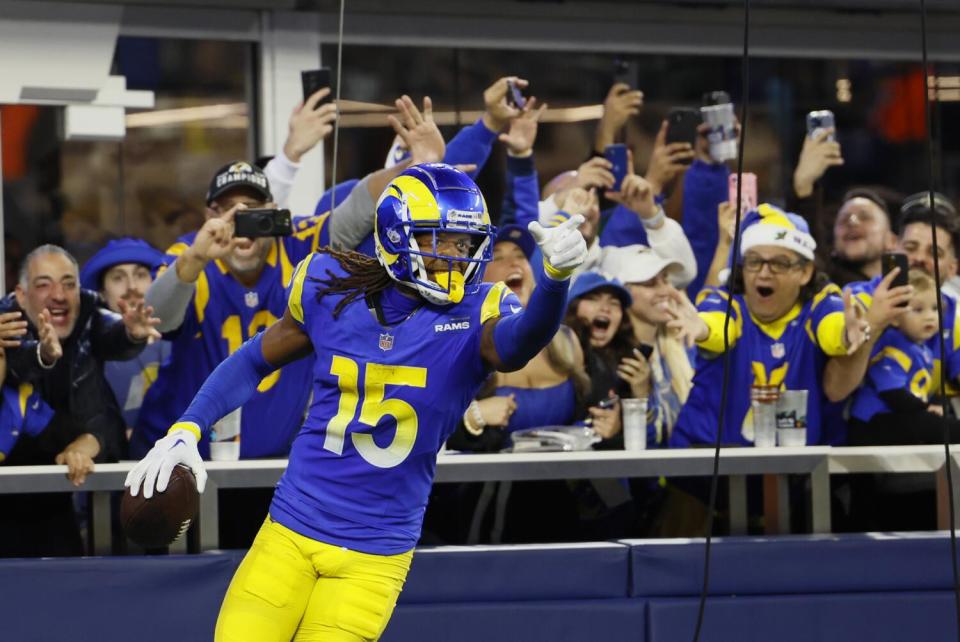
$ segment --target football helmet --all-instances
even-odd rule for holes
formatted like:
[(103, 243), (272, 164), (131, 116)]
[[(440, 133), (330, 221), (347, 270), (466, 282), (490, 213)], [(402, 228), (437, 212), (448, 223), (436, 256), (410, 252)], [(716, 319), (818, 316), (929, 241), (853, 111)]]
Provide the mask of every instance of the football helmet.
[[(404, 171), (386, 187), (376, 206), (375, 243), (377, 258), (393, 280), (414, 288), (429, 302), (440, 305), (459, 303), (465, 294), (475, 291), (481, 282), (485, 266), (492, 258), (492, 240), (497, 230), (491, 223), (485, 201), (478, 187), (465, 173), (445, 164), (434, 163), (414, 166)], [(469, 234), (465, 256), (441, 252), (445, 243), (440, 234)], [(446, 270), (434, 270), (432, 280), (425, 266), (425, 259), (437, 259), (446, 262)], [(414, 236), (429, 233), (430, 243), (421, 245)], [(456, 264), (467, 264), (462, 273), (456, 268)]]

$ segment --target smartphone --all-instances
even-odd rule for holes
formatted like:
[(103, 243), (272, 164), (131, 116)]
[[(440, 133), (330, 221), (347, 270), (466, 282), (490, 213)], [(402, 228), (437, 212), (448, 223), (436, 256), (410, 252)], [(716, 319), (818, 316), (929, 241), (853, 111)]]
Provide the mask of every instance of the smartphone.
[[(756, 208), (758, 204), (757, 187), (757, 175), (745, 172), (742, 174), (743, 180), (741, 191), (741, 212), (745, 213), (748, 211)], [(736, 173), (730, 173), (728, 180), (728, 202), (735, 205), (737, 196), (738, 176)]]
[(622, 182), (627, 173), (628, 157), (627, 146), (621, 143), (619, 144), (607, 145), (604, 150), (604, 158), (611, 162), (613, 166), (610, 171), (614, 174), (615, 181), (611, 191), (615, 192), (619, 192), (622, 186)]
[[(807, 136), (810, 138), (816, 137), (822, 130), (826, 129), (835, 128), (835, 118), (833, 112), (829, 110), (818, 110), (809, 112), (806, 117)], [(836, 140), (835, 131), (825, 139), (832, 142)]]
[(645, 360), (649, 360), (655, 348), (651, 345), (642, 343), (635, 349), (635, 352), (638, 352)]
[[(700, 111), (696, 109), (686, 108), (672, 108), (667, 115), (668, 127), (666, 141), (669, 145), (670, 143), (685, 142), (695, 147), (698, 133), (698, 128), (702, 122), (702, 117)], [(692, 159), (685, 162), (689, 165)]]
[(512, 81), (508, 81), (507, 86), (507, 92), (506, 99), (508, 104), (518, 109), (522, 109), (527, 101), (520, 90)]
[(248, 209), (237, 212), (234, 218), (234, 236), (250, 238), (288, 236), (292, 235), (293, 231), (291, 213), (286, 209)]
[(334, 94), (331, 79), (331, 72), (330, 68), (323, 67), (315, 70), (305, 70), (301, 71), (301, 75), (303, 94), (303, 100), (305, 101), (312, 95), (321, 89), (326, 87), (331, 89), (329, 94), (317, 103), (316, 108), (333, 100)]
[(902, 253), (884, 253), (881, 260), (882, 270), (884, 277), (888, 274), (895, 268), (900, 268), (900, 272), (896, 276), (891, 284), (891, 288), (908, 285), (909, 277), (909, 267), (907, 255)]
[(638, 88), (639, 84), (639, 63), (635, 60), (628, 60), (621, 58), (615, 58), (614, 63), (613, 84), (622, 83), (628, 85), (631, 90)]
[(608, 397), (601, 400), (597, 403), (597, 407), (605, 409), (609, 409), (614, 407), (619, 401), (619, 397), (615, 396), (611, 397)]

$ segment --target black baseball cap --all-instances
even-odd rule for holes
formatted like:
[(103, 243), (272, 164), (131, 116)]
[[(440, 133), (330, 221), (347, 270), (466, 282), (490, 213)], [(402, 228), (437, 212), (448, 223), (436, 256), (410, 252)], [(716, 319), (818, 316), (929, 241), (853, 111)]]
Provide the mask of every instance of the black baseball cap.
[(245, 161), (234, 161), (219, 168), (210, 183), (206, 196), (206, 202), (209, 206), (216, 198), (228, 191), (237, 187), (247, 187), (262, 195), (265, 201), (272, 200), (268, 179), (263, 171), (257, 167)]

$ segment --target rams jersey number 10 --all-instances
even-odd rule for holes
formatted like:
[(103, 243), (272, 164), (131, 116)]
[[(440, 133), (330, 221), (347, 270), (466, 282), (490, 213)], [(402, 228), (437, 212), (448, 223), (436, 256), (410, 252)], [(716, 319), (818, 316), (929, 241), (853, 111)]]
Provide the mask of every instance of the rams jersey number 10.
[(484, 322), (522, 310), (517, 297), (502, 284), (484, 284), (455, 305), (440, 306), (424, 303), (400, 324), (382, 326), (362, 298), (345, 306), (335, 321), (331, 312), (342, 298), (340, 294), (317, 295), (320, 280), (345, 274), (335, 258), (317, 253), (299, 265), (289, 292), (289, 312), (310, 338), (315, 352), (313, 400), (306, 419), (293, 445), (287, 469), (277, 487), (270, 513), (272, 518), (292, 530), (315, 539), (368, 553), (390, 555), (410, 550), (418, 540), (424, 512), (435, 471), (437, 453), (490, 372), (480, 354), (481, 329)]
[[(290, 283), (296, 264), (326, 241), (326, 215), (296, 220), (294, 235), (273, 242), (262, 272), (254, 287), (246, 288), (232, 276), (223, 261), (210, 261), (197, 281), (195, 293), (180, 328), (164, 336), (173, 343), (170, 356), (161, 366), (155, 382), (147, 390), (130, 445), (131, 456), (142, 457), (186, 409), (205, 380), (222, 361), (239, 349), (244, 342), (278, 321), (286, 306), (286, 287)], [(264, 378), (253, 398), (243, 406), (241, 414), (240, 458), (285, 456), (302, 420), (309, 394), (310, 360), (302, 360), (288, 365)], [(183, 237), (168, 250), (163, 266), (170, 266), (193, 241), (193, 233)], [(203, 440), (197, 445), (204, 458), (209, 455), (209, 442)]]

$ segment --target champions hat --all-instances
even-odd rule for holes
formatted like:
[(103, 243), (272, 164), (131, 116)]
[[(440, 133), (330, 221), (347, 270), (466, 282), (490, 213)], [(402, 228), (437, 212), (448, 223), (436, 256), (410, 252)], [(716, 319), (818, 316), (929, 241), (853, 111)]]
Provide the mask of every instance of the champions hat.
[(644, 283), (654, 278), (664, 270), (670, 268), (681, 268), (682, 264), (677, 260), (663, 257), (647, 246), (639, 244), (622, 247), (605, 247), (601, 264), (601, 269), (605, 272), (612, 275), (622, 283)]
[(223, 166), (216, 173), (211, 182), (206, 195), (206, 202), (208, 206), (222, 194), (237, 187), (247, 187), (255, 191), (262, 196), (265, 201), (272, 201), (272, 196), (267, 178), (264, 172), (255, 166), (243, 161), (234, 161)]

